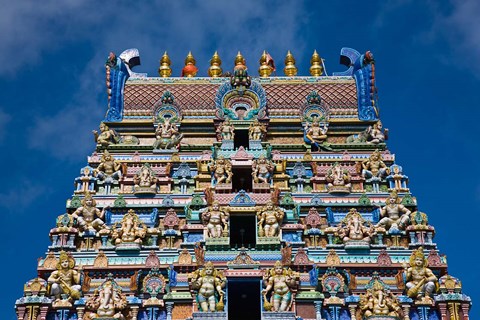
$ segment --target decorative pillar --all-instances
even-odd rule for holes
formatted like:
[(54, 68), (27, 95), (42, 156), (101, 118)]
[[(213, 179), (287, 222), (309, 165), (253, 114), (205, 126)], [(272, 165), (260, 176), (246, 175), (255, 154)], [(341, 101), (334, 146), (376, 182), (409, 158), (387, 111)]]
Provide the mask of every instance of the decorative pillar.
[(466, 303), (462, 303), (461, 306), (463, 314), (463, 320), (469, 320), (470, 318), (469, 319), (469, 314), (470, 304)]
[(410, 315), (410, 304), (401, 304), (404, 316), (403, 320), (410, 320), (409, 313)]
[(357, 320), (356, 315), (357, 304), (349, 304), (348, 306), (350, 314), (352, 320)]
[(85, 309), (84, 307), (77, 307), (77, 312), (78, 320), (83, 320), (84, 313)]
[(322, 320), (321, 315), (321, 310), (322, 302), (321, 300), (319, 301), (314, 301), (315, 310), (316, 314), (316, 320)]
[(172, 320), (172, 314), (174, 303), (175, 302), (167, 302), (165, 303), (166, 305), (166, 312), (167, 310), (166, 320)]
[(131, 306), (132, 312), (131, 311), (132, 316), (131, 320), (137, 320), (138, 313), (139, 309), (139, 307), (135, 305), (136, 306)]
[(450, 320), (460, 320), (459, 314), (458, 311), (458, 303), (456, 302), (450, 302), (449, 304), (448, 302), (448, 307), (450, 315)]

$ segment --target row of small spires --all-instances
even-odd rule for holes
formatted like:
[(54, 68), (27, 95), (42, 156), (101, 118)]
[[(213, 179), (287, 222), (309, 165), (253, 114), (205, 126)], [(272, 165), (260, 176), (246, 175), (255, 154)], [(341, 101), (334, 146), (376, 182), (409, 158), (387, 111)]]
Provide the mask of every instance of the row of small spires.
[[(264, 50), (259, 62), (260, 66), (258, 70), (260, 77), (268, 77), (276, 70), (274, 62), (271, 56)], [(211, 77), (220, 77), (230, 75), (228, 72), (224, 74), (221, 66), (222, 62), (216, 50), (210, 61), (210, 66), (208, 69), (208, 75)], [(185, 59), (185, 65), (182, 70), (181, 77), (195, 77), (198, 71), (196, 65), (196, 61), (191, 52), (190, 51)], [(310, 61), (311, 65), (309, 69), (311, 76), (322, 76), (324, 69), (323, 62), (319, 54), (315, 50)], [(166, 50), (160, 61), (160, 66), (158, 70), (160, 77), (170, 77), (172, 73), (171, 62)], [(295, 64), (295, 59), (289, 50), (284, 60), (285, 64), (284, 71), (285, 76), (296, 76), (298, 70)], [(242, 66), (246, 69), (245, 60), (239, 50), (235, 59), (235, 67)]]

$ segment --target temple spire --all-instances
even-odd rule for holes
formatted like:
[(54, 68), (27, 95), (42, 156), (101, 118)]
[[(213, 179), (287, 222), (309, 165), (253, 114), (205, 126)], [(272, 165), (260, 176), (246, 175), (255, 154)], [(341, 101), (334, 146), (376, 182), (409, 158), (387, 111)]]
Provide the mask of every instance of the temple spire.
[(222, 74), (222, 70), (221, 66), (222, 62), (216, 50), (210, 61), (210, 66), (208, 70), (208, 75), (211, 77), (220, 77)]
[(310, 61), (311, 65), (310, 70), (310, 74), (313, 76), (321, 76), (323, 73), (323, 67), (322, 60), (320, 56), (317, 52), (316, 50), (315, 50)]
[(172, 73), (171, 65), (171, 61), (167, 53), (167, 51), (165, 51), (161, 59), (160, 60), (160, 66), (158, 70), (160, 77), (170, 77)]
[(287, 53), (287, 54), (284, 61), (285, 62), (284, 73), (287, 76), (296, 76), (297, 74), (298, 69), (297, 68), (295, 65), (295, 59), (289, 50)]
[(198, 69), (195, 64), (196, 64), (196, 61), (191, 52), (190, 50), (186, 58), (185, 59), (185, 65), (183, 69), (182, 68), (182, 72), (181, 76), (184, 77), (195, 77), (198, 71)]
[(261, 57), (259, 61), (260, 65), (258, 72), (259, 72), (260, 77), (269, 77), (274, 70), (274, 65), (273, 60), (269, 54), (264, 50)]

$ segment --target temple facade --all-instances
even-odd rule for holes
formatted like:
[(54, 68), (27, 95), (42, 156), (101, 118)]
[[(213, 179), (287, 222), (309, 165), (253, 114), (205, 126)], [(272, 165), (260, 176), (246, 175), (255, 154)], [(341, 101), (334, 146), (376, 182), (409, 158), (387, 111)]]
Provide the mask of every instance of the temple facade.
[(166, 53), (161, 57), (158, 78), (131, 71), (140, 61), (138, 49), (128, 49), (118, 56), (111, 52), (106, 62), (108, 105), (105, 118), (94, 133), (96, 148), (74, 179), (75, 187), (62, 215), (52, 219), (51, 242), (44, 258), (38, 260), (38, 276), (25, 283), (24, 295), (15, 302), (18, 320), (58, 320), (285, 319), (468, 320), (471, 302), (458, 279), (448, 274), (446, 257), (440, 253), (434, 240), (435, 228), (429, 224), (427, 214), (418, 210), (415, 197), (408, 185), (409, 178), (387, 147), (388, 131), (379, 119), (374, 58), (369, 50), (364, 54), (349, 48), (342, 48), (339, 60), (346, 71), (326, 75), (322, 58), (315, 51), (310, 60), (309, 76), (298, 76), (293, 55), (287, 52), (281, 77), (272, 58), (265, 50), (256, 65), (248, 68), (240, 52), (224, 67), (217, 52), (211, 59), (207, 77), (197, 77), (198, 66), (191, 52), (186, 58), (181, 77), (172, 77), (170, 57)]

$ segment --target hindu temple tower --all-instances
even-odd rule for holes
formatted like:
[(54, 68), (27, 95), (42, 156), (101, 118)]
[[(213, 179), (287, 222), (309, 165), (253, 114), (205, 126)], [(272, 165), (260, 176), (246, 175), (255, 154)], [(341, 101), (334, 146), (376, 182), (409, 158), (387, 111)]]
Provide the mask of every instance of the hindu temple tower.
[(64, 214), (52, 219), (51, 242), (44, 257), (38, 261), (38, 277), (26, 282), (23, 296), (15, 302), (18, 320), (70, 320), (273, 319), (468, 320), (472, 300), (462, 292), (461, 281), (447, 273), (446, 257), (440, 253), (434, 240), (436, 230), (417, 206), (417, 201), (408, 184), (409, 178), (387, 146), (388, 132), (379, 119), (374, 56), (368, 50), (364, 55), (350, 48), (342, 48), (339, 61), (347, 70), (327, 75), (320, 55), (315, 51), (311, 57), (308, 76), (299, 76), (292, 52), (287, 53), (281, 70), (266, 50), (261, 54), (257, 66), (247, 65), (240, 51), (224, 65), (217, 51), (211, 58), (207, 77), (197, 77), (198, 65), (191, 51), (185, 59), (181, 77), (172, 77), (171, 60), (166, 51), (161, 58), (157, 78), (131, 71), (140, 61), (138, 49), (128, 49), (118, 56), (111, 52), (106, 63), (106, 80), (108, 99), (105, 118), (94, 133), (96, 146), (78, 175)]

